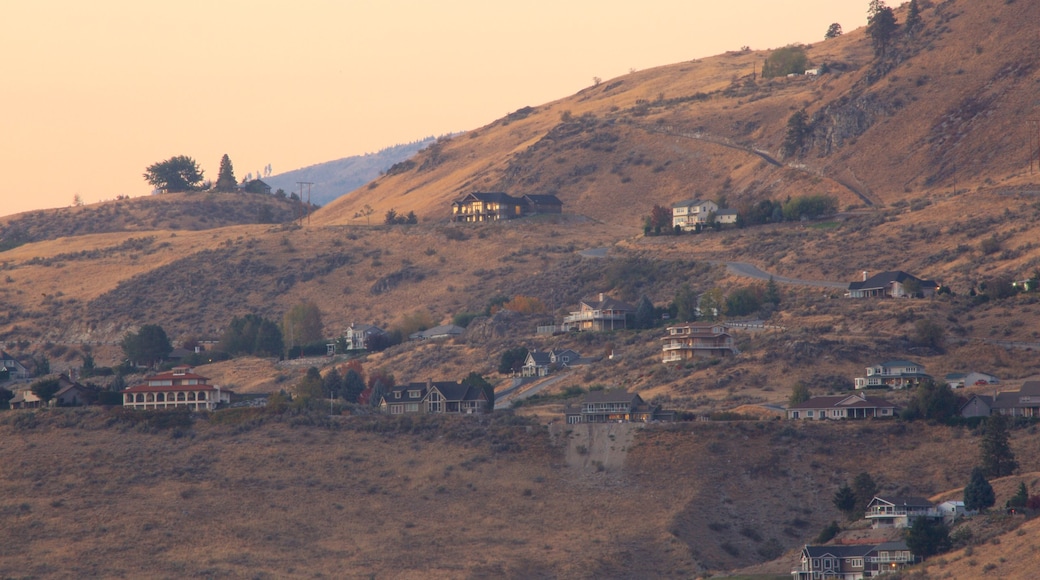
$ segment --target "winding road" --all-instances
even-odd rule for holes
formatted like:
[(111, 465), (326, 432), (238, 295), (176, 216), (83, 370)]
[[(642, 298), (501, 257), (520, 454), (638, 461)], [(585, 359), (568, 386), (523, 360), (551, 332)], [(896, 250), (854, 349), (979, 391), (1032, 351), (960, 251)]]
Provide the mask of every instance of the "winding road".
[[(763, 280), (768, 280), (771, 278), (778, 283), (795, 285), (839, 289), (848, 289), (849, 282), (820, 281), (797, 279), (771, 274), (762, 270), (751, 264), (740, 262), (724, 262), (728, 269), (730, 273), (740, 276)], [(717, 264), (723, 262), (711, 262)]]

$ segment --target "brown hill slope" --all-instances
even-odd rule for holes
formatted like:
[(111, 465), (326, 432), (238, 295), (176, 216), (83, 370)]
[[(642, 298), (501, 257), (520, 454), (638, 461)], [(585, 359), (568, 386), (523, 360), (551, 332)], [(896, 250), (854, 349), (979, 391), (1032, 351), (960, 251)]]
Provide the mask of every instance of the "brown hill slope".
[[(604, 440), (584, 453), (562, 428), (555, 444), (544, 428), (507, 417), (404, 420), (289, 415), (266, 419), (254, 412), (226, 413), (189, 425), (139, 413), (67, 410), (0, 414), (0, 510), (6, 523), (0, 530), (0, 574), (44, 576), (148, 576), (353, 577), (374, 575), (407, 578), (452, 577), (688, 577), (772, 558), (776, 549), (794, 549), (839, 515), (828, 500), (840, 484), (867, 468), (888, 493), (925, 494), (962, 484), (971, 468), (978, 442), (970, 431), (881, 421), (870, 425), (741, 423), (690, 424), (636, 431), (631, 448), (614, 450), (628, 435), (595, 425)], [(1011, 443), (1027, 471), (1040, 466), (1027, 450), (1036, 446), (1036, 435), (1016, 430)], [(602, 464), (597, 461), (608, 451), (628, 458)]]
[[(763, 79), (752, 75), (768, 51), (734, 53), (637, 72), (601, 83), (553, 103), (523, 109), (482, 128), (436, 144), (369, 185), (328, 205), (314, 220), (322, 224), (358, 223), (357, 212), (367, 204), (381, 216), (386, 209), (415, 210), (424, 220), (447, 220), (451, 198), (474, 190), (558, 194), (567, 209), (608, 222), (637, 227), (653, 203), (669, 204), (690, 197), (726, 198), (731, 205), (810, 193), (838, 195), (843, 204), (890, 203), (930, 191), (981, 186), (1033, 187), (1028, 164), (1030, 135), (1027, 120), (1035, 111), (1032, 97), (1037, 79), (1036, 5), (1024, 2), (950, 0), (945, 2), (922, 2), (924, 27), (910, 38), (900, 32), (884, 60), (875, 59), (863, 29), (808, 47), (810, 62), (830, 69), (816, 80), (804, 77)], [(811, 134), (801, 154), (781, 160), (780, 149), (790, 115), (803, 108), (811, 118)]]

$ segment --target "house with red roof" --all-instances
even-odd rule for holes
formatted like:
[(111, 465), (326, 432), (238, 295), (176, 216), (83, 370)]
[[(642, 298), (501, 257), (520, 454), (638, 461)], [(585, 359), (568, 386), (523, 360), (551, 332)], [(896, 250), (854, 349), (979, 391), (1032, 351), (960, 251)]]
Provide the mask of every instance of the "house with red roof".
[(900, 407), (886, 400), (856, 393), (848, 395), (814, 397), (804, 402), (789, 406), (787, 410), (787, 419), (800, 420), (885, 418), (895, 416)]
[(209, 378), (193, 373), (189, 367), (175, 367), (173, 370), (146, 377), (142, 383), (126, 388), (123, 392), (123, 406), (127, 408), (140, 409), (164, 409), (184, 407), (194, 410), (211, 410), (230, 403), (231, 391), (209, 383)]

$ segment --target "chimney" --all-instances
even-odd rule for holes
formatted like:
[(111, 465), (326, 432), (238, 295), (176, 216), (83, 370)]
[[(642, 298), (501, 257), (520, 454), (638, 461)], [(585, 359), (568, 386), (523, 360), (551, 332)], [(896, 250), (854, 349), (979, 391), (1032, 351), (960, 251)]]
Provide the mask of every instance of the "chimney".
[(868, 271), (863, 271), (862, 274), (862, 280), (865, 282), (868, 278)]
[(599, 293), (599, 301), (602, 302), (605, 300), (605, 296), (603, 292)]

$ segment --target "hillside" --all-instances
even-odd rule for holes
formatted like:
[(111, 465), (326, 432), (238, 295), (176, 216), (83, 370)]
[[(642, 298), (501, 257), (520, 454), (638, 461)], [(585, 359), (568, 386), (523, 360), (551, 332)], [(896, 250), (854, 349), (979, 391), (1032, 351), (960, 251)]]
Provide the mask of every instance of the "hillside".
[[(104, 576), (347, 577), (446, 578), (469, 577), (691, 577), (768, 560), (809, 540), (829, 521), (840, 518), (828, 500), (838, 485), (867, 468), (887, 493), (927, 494), (958, 486), (971, 466), (978, 439), (963, 429), (880, 422), (869, 427), (837, 424), (719, 423), (650, 427), (627, 434), (615, 429), (601, 444), (584, 448), (580, 435), (508, 417), (373, 421), (369, 418), (288, 414), (271, 417), (247, 410), (195, 421), (95, 409), (0, 414), (0, 503), (5, 522), (0, 535), (0, 574), (7, 576)], [(1037, 436), (1021, 429), (1011, 440), (1026, 472), (1040, 467), (1034, 454)], [(863, 464), (865, 456), (889, 459)]]

